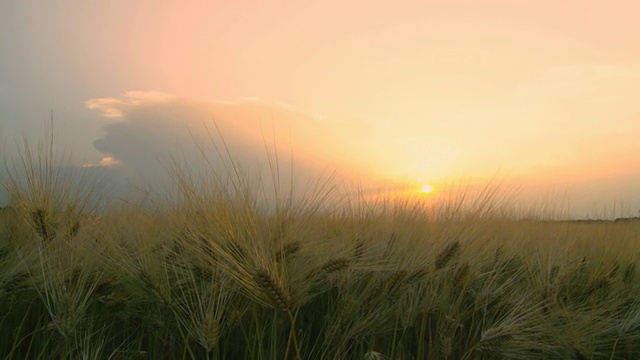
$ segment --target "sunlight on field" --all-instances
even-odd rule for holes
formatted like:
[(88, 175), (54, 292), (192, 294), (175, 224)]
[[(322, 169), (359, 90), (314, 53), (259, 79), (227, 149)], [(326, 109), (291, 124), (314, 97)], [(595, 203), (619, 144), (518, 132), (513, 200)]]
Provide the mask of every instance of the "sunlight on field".
[(640, 0), (600, 1), (419, 0), (403, 1), (339, 0), (307, 1), (168, 0), (0, 1), (0, 360), (174, 360), (640, 360), (640, 33)]
[[(263, 189), (237, 171), (228, 180), (177, 165), (175, 194), (150, 200), (154, 206), (125, 202), (97, 213), (90, 200), (93, 192), (66, 174), (53, 171), (51, 157), (37, 156), (26, 159), (23, 176), (13, 173), (0, 184), (11, 194), (10, 207), (0, 210), (0, 310), (4, 314), (0, 326), (0, 353), (5, 358), (77, 358), (83, 353), (91, 358), (254, 359), (364, 359), (376, 354), (389, 359), (482, 359), (497, 358), (538, 359), (585, 359), (636, 358), (640, 355), (640, 278), (637, 273), (640, 245), (640, 220), (579, 222), (522, 219), (522, 213), (514, 212), (498, 189), (487, 185), (476, 193), (457, 187), (433, 193), (432, 185), (414, 184), (395, 191), (360, 191), (353, 197), (327, 203), (332, 187), (318, 185), (301, 196), (275, 197), (271, 207), (257, 202)], [(434, 193), (443, 194), (436, 203), (430, 199)], [(371, 194), (383, 194), (372, 201)]]

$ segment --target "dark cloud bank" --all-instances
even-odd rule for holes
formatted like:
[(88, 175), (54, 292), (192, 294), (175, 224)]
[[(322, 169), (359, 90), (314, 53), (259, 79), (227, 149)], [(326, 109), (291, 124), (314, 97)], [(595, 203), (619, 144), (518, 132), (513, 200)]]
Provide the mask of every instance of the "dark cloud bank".
[[(300, 195), (309, 193), (316, 185), (331, 184), (338, 189), (333, 193), (338, 196), (352, 190), (352, 186), (361, 179), (372, 180), (366, 169), (371, 168), (367, 143), (363, 135), (367, 133), (356, 125), (336, 124), (321, 117), (297, 111), (286, 104), (270, 103), (257, 99), (247, 99), (235, 102), (208, 102), (151, 92), (130, 92), (119, 98), (102, 98), (89, 100), (86, 104), (88, 108), (100, 111), (108, 123), (103, 127), (101, 136), (93, 141), (93, 146), (104, 156), (93, 163), (77, 164), (75, 168), (64, 169), (64, 163), (59, 168), (63, 173), (69, 170), (81, 173), (86, 180), (100, 183), (100, 195), (110, 203), (118, 200), (168, 194), (175, 190), (176, 170), (178, 176), (187, 175), (189, 169), (202, 178), (211, 177), (232, 181), (237, 169), (258, 188), (273, 193), (276, 186), (283, 195), (292, 189)], [(0, 207), (7, 204), (8, 196), (0, 190)]]
[[(223, 178), (234, 172), (232, 166), (237, 166), (246, 175), (268, 191), (274, 188), (274, 175), (278, 174), (280, 191), (288, 192), (292, 183), (299, 191), (308, 191), (311, 184), (326, 181), (334, 174), (333, 184), (346, 186), (365, 173), (356, 170), (366, 168), (361, 158), (351, 156), (342, 150), (359, 142), (357, 138), (350, 144), (341, 143), (350, 130), (338, 135), (330, 131), (335, 126), (318, 117), (298, 112), (283, 104), (271, 104), (255, 99), (238, 102), (206, 102), (149, 93), (137, 93), (121, 99), (95, 99), (88, 102), (88, 107), (102, 111), (105, 116), (113, 118), (113, 122), (104, 127), (104, 135), (94, 141), (94, 145), (105, 157), (101, 163), (92, 166), (106, 169), (110, 178), (120, 185), (117, 193), (123, 193), (125, 189), (150, 189), (161, 192), (169, 189), (176, 163), (197, 171), (205, 168), (206, 176), (218, 176)], [(362, 141), (361, 150), (366, 154), (366, 146)]]

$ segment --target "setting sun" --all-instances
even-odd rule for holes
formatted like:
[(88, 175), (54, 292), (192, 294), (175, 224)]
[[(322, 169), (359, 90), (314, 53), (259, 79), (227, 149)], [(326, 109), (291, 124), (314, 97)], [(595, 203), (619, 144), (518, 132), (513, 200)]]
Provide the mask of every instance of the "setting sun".
[(425, 194), (429, 194), (433, 191), (433, 187), (427, 184), (426, 184), (421, 187), (420, 191)]

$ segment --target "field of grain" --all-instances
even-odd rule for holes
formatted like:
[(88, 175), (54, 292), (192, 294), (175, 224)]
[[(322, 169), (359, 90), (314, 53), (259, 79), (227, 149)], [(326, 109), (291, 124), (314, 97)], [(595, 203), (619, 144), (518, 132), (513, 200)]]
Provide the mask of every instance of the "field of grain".
[(127, 203), (96, 211), (89, 188), (55, 172), (50, 162), (27, 156), (19, 175), (3, 179), (3, 185), (12, 196), (10, 206), (0, 212), (0, 357), (6, 359), (640, 359), (640, 277), (636, 274), (640, 252), (640, 222), (573, 222), (522, 220), (489, 200), (467, 207), (455, 203), (427, 209), (418, 203), (392, 200), (328, 202), (329, 187), (318, 186), (301, 197), (277, 194), (277, 201), (268, 207), (260, 202), (260, 191), (239, 175), (231, 181), (213, 181), (213, 174), (196, 176), (183, 168), (177, 172), (175, 193), (148, 206)]

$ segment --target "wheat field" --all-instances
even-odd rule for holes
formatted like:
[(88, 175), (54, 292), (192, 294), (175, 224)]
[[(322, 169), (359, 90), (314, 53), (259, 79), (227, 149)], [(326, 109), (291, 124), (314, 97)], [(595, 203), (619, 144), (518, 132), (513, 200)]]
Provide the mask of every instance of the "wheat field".
[(263, 206), (260, 189), (239, 172), (226, 182), (211, 174), (177, 167), (175, 192), (160, 198), (151, 206), (127, 202), (99, 210), (91, 199), (92, 187), (71, 175), (57, 173), (49, 155), (38, 156), (28, 151), (2, 184), (11, 196), (11, 204), (0, 212), (0, 357), (7, 359), (640, 359), (640, 281), (637, 271), (640, 248), (640, 222), (588, 222), (521, 220), (490, 195), (477, 206), (461, 206), (455, 202), (428, 209), (413, 202), (387, 200), (329, 202), (330, 187), (320, 183), (302, 195), (276, 194), (273, 206)]

